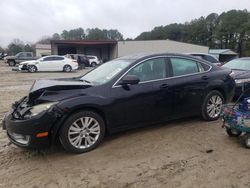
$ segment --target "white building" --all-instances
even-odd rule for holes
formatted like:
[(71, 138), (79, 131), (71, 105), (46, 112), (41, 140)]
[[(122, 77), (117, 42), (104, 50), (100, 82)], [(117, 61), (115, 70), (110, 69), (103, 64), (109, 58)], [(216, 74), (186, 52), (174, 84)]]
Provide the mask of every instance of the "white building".
[(49, 44), (36, 44), (35, 48), (36, 50), (36, 56), (43, 57), (41, 56), (51, 55), (51, 45)]
[(86, 40), (52, 40), (51, 43), (52, 54), (60, 55), (71, 54), (79, 54), (94, 55), (104, 60), (108, 60), (127, 55), (135, 54), (140, 53), (195, 53), (208, 53), (209, 48), (207, 46), (203, 46), (192, 44), (180, 42), (169, 40), (155, 40), (133, 41), (123, 41), (101, 40), (90, 41)]

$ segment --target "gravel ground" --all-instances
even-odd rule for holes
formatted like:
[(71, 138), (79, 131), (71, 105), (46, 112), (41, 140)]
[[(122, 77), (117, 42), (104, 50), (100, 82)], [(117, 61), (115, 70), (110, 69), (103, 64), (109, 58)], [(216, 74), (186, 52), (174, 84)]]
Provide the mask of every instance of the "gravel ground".
[[(233, 188), (240, 187), (250, 187), (250, 166), (248, 162), (250, 151), (242, 146), (237, 138), (229, 138), (221, 127), (221, 121), (213, 122), (204, 122), (197, 117), (169, 122), (164, 125), (156, 125), (145, 128), (129, 131), (109, 136), (105, 139), (102, 145), (95, 150), (88, 153), (77, 155), (68, 154), (58, 145), (42, 151), (30, 151), (22, 149), (10, 144), (4, 132), (0, 129), (0, 187), (66, 187), (103, 187), (107, 188), (116, 187), (160, 187), (207, 188), (229, 187)], [(28, 90), (35, 79), (62, 77), (69, 77), (83, 74), (84, 71), (71, 73), (36, 73), (32, 74), (28, 73), (12, 72), (10, 67), (0, 61), (0, 121), (13, 102), (18, 99), (27, 94)]]

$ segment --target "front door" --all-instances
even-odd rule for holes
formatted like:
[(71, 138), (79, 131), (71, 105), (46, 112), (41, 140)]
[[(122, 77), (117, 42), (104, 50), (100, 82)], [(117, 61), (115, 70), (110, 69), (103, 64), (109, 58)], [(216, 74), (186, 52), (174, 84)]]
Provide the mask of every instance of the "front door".
[(142, 62), (130, 70), (126, 75), (133, 75), (137, 76), (140, 80), (139, 84), (124, 86), (119, 85), (119, 81), (112, 89), (112, 97), (114, 98), (114, 102), (111, 109), (113, 115), (112, 122), (116, 122), (112, 125), (114, 129), (115, 128), (130, 127), (134, 127), (161, 121), (167, 117), (171, 114), (171, 97), (168, 96), (168, 92), (167, 87), (164, 87), (166, 82), (166, 78), (168, 75), (166, 64), (166, 60), (164, 57), (162, 57), (151, 59)]
[(53, 66), (54, 58), (53, 56), (49, 57), (44, 57), (43, 60), (42, 59), (39, 63), (39, 71), (51, 71), (53, 70)]

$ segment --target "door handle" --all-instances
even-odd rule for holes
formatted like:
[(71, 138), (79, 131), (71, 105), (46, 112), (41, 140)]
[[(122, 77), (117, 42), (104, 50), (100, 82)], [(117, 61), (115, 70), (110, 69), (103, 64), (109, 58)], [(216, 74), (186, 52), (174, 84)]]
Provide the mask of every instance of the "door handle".
[(205, 75), (206, 76), (202, 76), (202, 79), (205, 80), (209, 79), (209, 77)]
[(159, 86), (161, 87), (159, 88), (163, 89), (167, 89), (168, 88), (168, 84), (163, 84)]

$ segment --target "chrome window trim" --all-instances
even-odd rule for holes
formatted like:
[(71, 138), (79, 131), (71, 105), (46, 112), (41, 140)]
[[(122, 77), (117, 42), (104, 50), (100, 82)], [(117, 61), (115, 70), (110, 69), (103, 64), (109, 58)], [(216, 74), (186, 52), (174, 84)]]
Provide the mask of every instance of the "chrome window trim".
[(184, 75), (168, 77), (166, 78), (162, 78), (160, 79), (150, 80), (137, 83), (140, 84), (152, 82), (164, 80), (167, 80), (177, 78), (189, 76), (193, 75), (202, 74), (209, 72), (212, 68), (212, 66), (205, 62), (204, 62), (194, 59), (188, 57), (176, 56), (168, 56), (164, 55), (162, 56), (157, 56), (148, 58), (141, 61), (137, 63), (131, 67), (123, 74), (121, 75), (113, 85), (112, 88), (116, 88), (123, 87), (120, 85), (116, 85), (129, 71), (138, 65), (143, 63), (144, 62), (152, 59), (161, 58), (179, 58), (186, 59), (201, 63), (201, 64), (205, 64), (209, 66), (210, 67), (207, 71), (194, 73)]

